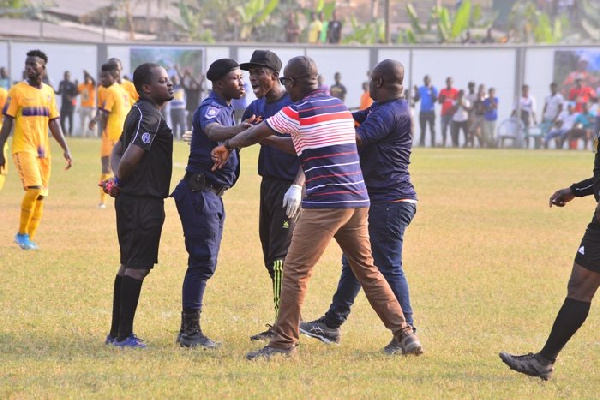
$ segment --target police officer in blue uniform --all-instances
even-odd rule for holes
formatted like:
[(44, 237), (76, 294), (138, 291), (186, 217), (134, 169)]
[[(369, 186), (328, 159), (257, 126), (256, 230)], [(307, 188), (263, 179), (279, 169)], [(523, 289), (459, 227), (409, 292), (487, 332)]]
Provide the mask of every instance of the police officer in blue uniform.
[(235, 184), (240, 175), (239, 152), (234, 152), (222, 169), (212, 171), (211, 150), (225, 140), (248, 128), (252, 124), (245, 122), (235, 126), (234, 110), (231, 104), (231, 99), (239, 99), (244, 93), (244, 83), (238, 63), (231, 59), (220, 59), (212, 63), (206, 75), (212, 83), (212, 92), (201, 104), (193, 116), (191, 148), (185, 176), (180, 182), (172, 194), (178, 210), (183, 228), (188, 259), (188, 265), (182, 289), (182, 322), (178, 341), (182, 347), (197, 347), (214, 348), (220, 345), (203, 334), (200, 324), (200, 316), (206, 283), (215, 272), (225, 218), (225, 212), (222, 200), (223, 193)]
[[(304, 178), (297, 155), (287, 153), (263, 143), (260, 150), (258, 162), (258, 172), (261, 177), (259, 219), (259, 234), (262, 246), (265, 267), (269, 273), (272, 283), (275, 319), (279, 311), (283, 266), (291, 240), (301, 202), (301, 194)], [(279, 81), (279, 73), (282, 67), (282, 62), (276, 54), (268, 50), (254, 50), (250, 62), (241, 64), (240, 68), (249, 72), (251, 87), (257, 98), (246, 109), (242, 119), (246, 120), (255, 117), (259, 120), (267, 119), (292, 103), (291, 99)], [(273, 335), (270, 324), (267, 330), (252, 336), (250, 340), (270, 340)]]
[[(409, 296), (408, 283), (402, 267), (402, 249), (404, 233), (416, 213), (417, 197), (408, 170), (413, 139), (411, 118), (408, 103), (403, 97), (403, 85), (404, 69), (401, 63), (388, 59), (377, 64), (371, 75), (370, 94), (375, 101), (371, 107), (353, 114), (355, 121), (360, 124), (356, 131), (356, 137), (359, 148), (361, 168), (371, 203), (368, 220), (372, 251), (375, 264), (388, 282), (403, 310), (407, 323), (414, 328), (413, 313)], [(300, 323), (300, 332), (328, 343), (339, 343), (341, 336), (340, 326), (345, 322), (350, 313), (350, 309), (360, 289), (360, 285), (349, 267), (347, 259), (343, 257), (342, 274), (330, 308), (322, 317), (314, 321)], [(386, 348), (389, 353), (398, 349)]]

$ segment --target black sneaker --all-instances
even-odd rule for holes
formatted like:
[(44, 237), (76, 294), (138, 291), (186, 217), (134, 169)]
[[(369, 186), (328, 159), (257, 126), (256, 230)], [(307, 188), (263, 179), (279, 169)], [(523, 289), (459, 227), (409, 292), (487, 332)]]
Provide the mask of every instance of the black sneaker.
[(339, 344), (341, 340), (341, 328), (331, 328), (326, 325), (322, 317), (316, 320), (309, 322), (301, 322), (299, 328), (300, 333), (304, 334), (311, 337), (315, 338), (327, 344)]
[(288, 349), (283, 349), (272, 347), (268, 345), (256, 351), (247, 353), (246, 359), (250, 360), (254, 360), (263, 359), (268, 360), (275, 356), (282, 355), (288, 357), (296, 355), (296, 345)]
[(384, 347), (384, 352), (391, 355), (396, 354), (408, 355), (411, 354), (418, 356), (423, 353), (422, 345), (417, 337), (414, 333), (404, 333), (401, 340), (394, 337), (388, 345)]
[(275, 332), (272, 330), (272, 326), (269, 324), (265, 324), (268, 329), (263, 332), (254, 335), (249, 338), (253, 341), (270, 340), (275, 336)]
[(543, 380), (547, 380), (552, 376), (553, 370), (553, 362), (546, 359), (538, 353), (530, 353), (518, 356), (505, 352), (500, 352), (499, 355), (503, 362), (511, 368), (509, 369), (531, 376), (539, 377)]
[(221, 343), (212, 340), (205, 335), (201, 331), (195, 333), (192, 335), (182, 334), (179, 338), (179, 343), (181, 347), (203, 347), (206, 349), (214, 349), (220, 347)]

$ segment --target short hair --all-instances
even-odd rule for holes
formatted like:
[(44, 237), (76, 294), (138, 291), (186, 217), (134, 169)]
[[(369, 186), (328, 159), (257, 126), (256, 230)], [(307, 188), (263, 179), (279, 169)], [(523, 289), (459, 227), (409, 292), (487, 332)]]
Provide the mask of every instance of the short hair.
[(28, 57), (37, 57), (45, 61), (44, 62), (46, 65), (48, 62), (48, 57), (45, 53), (38, 49), (34, 50), (30, 50), (26, 55)]
[(121, 60), (118, 58), (110, 58), (109, 60), (108, 58), (107, 64), (111, 64), (115, 65), (117, 64), (122, 68), (123, 65), (122, 64)]
[(145, 63), (138, 66), (133, 73), (133, 83), (138, 93), (141, 94), (143, 93), (143, 85), (150, 83), (152, 76), (152, 70), (155, 68), (160, 68), (161, 66), (155, 63)]

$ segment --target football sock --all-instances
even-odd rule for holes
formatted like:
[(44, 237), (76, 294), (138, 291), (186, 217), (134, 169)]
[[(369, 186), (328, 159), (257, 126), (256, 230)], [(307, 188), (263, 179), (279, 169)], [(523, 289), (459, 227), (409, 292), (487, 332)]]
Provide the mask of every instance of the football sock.
[(41, 193), (41, 188), (28, 188), (26, 191), (22, 202), (21, 209), (20, 221), (18, 233), (20, 234), (24, 234), (28, 233), (29, 229), (29, 225), (34, 212), (35, 207), (37, 199)]
[(563, 305), (559, 311), (550, 334), (544, 347), (540, 352), (543, 357), (554, 362), (562, 349), (570, 339), (581, 326), (587, 318), (591, 303), (587, 302), (582, 302), (574, 299), (566, 298)]
[(275, 320), (276, 320), (279, 312), (281, 292), (282, 287), (281, 286), (282, 282), (283, 268), (283, 260), (276, 260), (273, 264), (273, 274), (272, 278), (273, 288), (273, 293), (274, 297), (273, 297), (275, 313)]
[(186, 272), (186, 276), (184, 280), (182, 291), (182, 308), (185, 310), (202, 310), (202, 306), (203, 298), (207, 281), (200, 276), (201, 272), (198, 268), (188, 268)]
[(118, 341), (122, 341), (132, 334), (133, 321), (137, 307), (143, 281), (144, 280), (137, 280), (124, 274), (121, 281), (120, 310)]
[(6, 175), (4, 173), (0, 172), (0, 191), (1, 191), (4, 185), (6, 179)]
[(44, 201), (43, 202), (43, 197), (39, 196), (35, 204), (35, 208), (33, 212), (32, 217), (29, 224), (29, 232), (30, 240), (34, 240), (36, 233), (41, 221)]
[(120, 314), (120, 300), (122, 279), (122, 275), (116, 275), (114, 281), (113, 301), (112, 318), (111, 326), (110, 330), (110, 334), (113, 338), (117, 337), (118, 333)]
[[(107, 200), (108, 195), (104, 192), (102, 188), (100, 186), (100, 197), (101, 203), (105, 204)], [(100, 182), (102, 182), (107, 179), (111, 177), (111, 174), (107, 173), (102, 173), (101, 175)]]

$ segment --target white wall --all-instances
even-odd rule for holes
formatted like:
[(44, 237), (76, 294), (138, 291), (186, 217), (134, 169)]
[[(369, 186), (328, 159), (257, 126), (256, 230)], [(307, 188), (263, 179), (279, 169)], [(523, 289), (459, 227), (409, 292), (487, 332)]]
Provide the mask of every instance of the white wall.
[(324, 78), (326, 84), (330, 86), (335, 83), (334, 78), (334, 74), (339, 71), (342, 77), (341, 81), (347, 89), (348, 93), (345, 102), (347, 106), (351, 108), (359, 106), (362, 92), (361, 84), (367, 80), (366, 72), (370, 69), (370, 54), (368, 49), (361, 49), (345, 48), (343, 52), (333, 48), (307, 48), (306, 55), (314, 59), (318, 67), (320, 73)]
[[(413, 54), (413, 70), (408, 72), (412, 74), (414, 84), (421, 87), (424, 75), (430, 75), (433, 85), (437, 87), (438, 91), (445, 87), (446, 77), (452, 77), (454, 81), (454, 88), (463, 89), (467, 92), (467, 85), (470, 80), (476, 83), (476, 90), (481, 82), (488, 88), (494, 86), (499, 102), (499, 121), (508, 118), (512, 109), (514, 94), (516, 62), (516, 51), (512, 49), (475, 49), (453, 48), (449, 49), (426, 49), (422, 50), (416, 49)], [(440, 107), (436, 110), (438, 126), (436, 130), (438, 141), (441, 141)], [(416, 137), (421, 133), (417, 121), (415, 129)], [(415, 112), (418, 122), (418, 115), (419, 105), (417, 104)]]
[[(375, 50), (379, 61), (388, 58), (396, 59), (405, 65), (405, 86), (412, 84), (422, 85), (423, 75), (430, 75), (435, 86), (441, 89), (447, 76), (453, 76), (456, 88), (465, 89), (469, 81), (495, 87), (499, 98), (499, 121), (508, 118), (518, 93), (514, 89), (519, 72), (516, 64), (518, 48), (473, 48), (467, 47), (439, 48), (406, 48), (382, 47)], [(333, 83), (333, 76), (336, 71), (341, 72), (343, 84), (349, 89), (346, 102), (349, 107), (357, 107), (362, 90), (361, 85), (367, 78), (365, 73), (370, 67), (372, 48), (279, 46), (268, 48), (278, 54), (284, 66), (290, 58), (299, 55), (307, 55), (315, 59), (320, 72), (329, 86)], [(26, 51), (39, 47), (49, 55), (48, 71), (54, 85), (59, 83), (65, 70), (70, 70), (76, 79), (83, 80), (83, 68), (97, 74), (96, 45), (24, 42), (12, 41), (9, 49), (7, 41), (0, 41), (0, 66), (7, 66), (15, 79), (19, 79), (22, 73)], [(553, 59), (556, 48), (545, 47), (539, 48), (526, 48), (526, 66), (523, 72), (524, 82), (529, 84), (531, 92), (537, 99), (539, 116), (553, 73)], [(199, 46), (205, 51), (204, 72), (215, 59), (229, 57), (230, 46)], [(131, 75), (129, 45), (108, 45), (108, 56), (122, 59), (126, 75)], [(266, 48), (260, 45), (252, 46), (246, 45), (237, 47), (238, 63), (248, 62), (255, 48)], [(249, 93), (248, 100), (254, 99), (254, 95)], [(9, 50), (11, 55), (11, 62), (8, 66)], [(416, 130), (417, 138), (420, 132), (417, 124)], [(440, 129), (438, 125), (437, 131), (439, 140)], [(210, 90), (210, 82), (205, 85)], [(410, 63), (412, 51), (412, 69)], [(418, 118), (419, 104), (416, 113)]]

